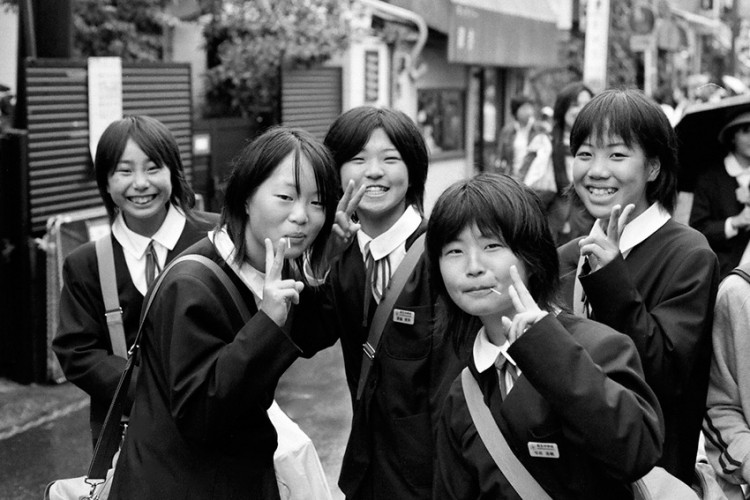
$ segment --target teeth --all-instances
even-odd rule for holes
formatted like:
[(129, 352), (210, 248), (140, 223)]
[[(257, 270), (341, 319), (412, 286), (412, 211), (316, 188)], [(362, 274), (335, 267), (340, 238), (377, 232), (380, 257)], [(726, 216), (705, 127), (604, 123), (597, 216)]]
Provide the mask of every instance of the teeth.
[(589, 187), (588, 189), (592, 194), (597, 195), (610, 195), (615, 193), (617, 189), (611, 188), (599, 188)]
[(366, 192), (383, 192), (387, 190), (388, 189), (382, 186), (369, 186), (366, 188)]
[(154, 197), (155, 196), (138, 196), (136, 197), (131, 197), (130, 199), (133, 203), (138, 204), (145, 204), (151, 201)]

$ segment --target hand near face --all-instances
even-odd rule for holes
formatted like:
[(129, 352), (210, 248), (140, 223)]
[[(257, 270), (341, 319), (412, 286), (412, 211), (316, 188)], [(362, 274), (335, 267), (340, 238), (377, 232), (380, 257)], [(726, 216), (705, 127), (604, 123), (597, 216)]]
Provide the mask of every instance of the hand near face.
[(732, 224), (736, 229), (741, 230), (746, 230), (750, 225), (750, 206), (746, 205), (740, 213), (732, 217)]
[(327, 243), (325, 254), (325, 260), (329, 265), (334, 263), (339, 260), (343, 253), (348, 247), (354, 236), (361, 226), (360, 224), (352, 222), (352, 216), (355, 212), (365, 192), (365, 185), (361, 186), (355, 193), (355, 182), (351, 179), (346, 187), (345, 191), (337, 206), (336, 210), (330, 238)]
[(530, 327), (535, 324), (549, 313), (540, 309), (526, 287), (522, 279), (516, 266), (512, 265), (510, 268), (510, 273), (513, 284), (508, 287), (508, 293), (517, 312), (512, 320), (507, 317), (502, 317), (503, 325), (507, 333), (508, 342), (512, 343), (517, 339)]
[(280, 327), (286, 323), (287, 317), (291, 304), (299, 304), (299, 295), (305, 286), (302, 282), (291, 279), (282, 279), (282, 273), (285, 250), (287, 246), (287, 241), (284, 237), (279, 240), (275, 252), (271, 240), (266, 237), (265, 241), (266, 255), (265, 278), (263, 293), (263, 298), (258, 308), (264, 312)]
[(596, 221), (603, 232), (592, 234), (582, 239), (579, 243), (581, 255), (587, 257), (592, 273), (610, 263), (620, 254), (619, 245), (620, 239), (634, 209), (636, 205), (630, 204), (623, 210), (619, 204), (612, 207), (611, 214), (608, 220), (600, 219)]

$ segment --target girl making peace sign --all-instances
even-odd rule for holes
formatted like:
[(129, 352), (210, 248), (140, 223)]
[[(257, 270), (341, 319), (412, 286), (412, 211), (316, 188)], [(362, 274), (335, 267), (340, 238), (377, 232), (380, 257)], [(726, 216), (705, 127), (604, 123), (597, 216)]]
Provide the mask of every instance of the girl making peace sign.
[(298, 356), (309, 356), (332, 341), (319, 334), (319, 310), (304, 280), (303, 262), (318, 272), (336, 211), (337, 175), (328, 151), (305, 131), (276, 127), (260, 136), (239, 154), (227, 187), (220, 228), (185, 252), (205, 256), (217, 263), (237, 288), (252, 317), (245, 323), (222, 282), (204, 266), (192, 261), (182, 262), (167, 272), (146, 319), (141, 352), (141, 369), (130, 424), (115, 473), (111, 495), (113, 499), (134, 498), (185, 499), (238, 498), (279, 499), (272, 459), (278, 438), (266, 412), (273, 399), (278, 379)]

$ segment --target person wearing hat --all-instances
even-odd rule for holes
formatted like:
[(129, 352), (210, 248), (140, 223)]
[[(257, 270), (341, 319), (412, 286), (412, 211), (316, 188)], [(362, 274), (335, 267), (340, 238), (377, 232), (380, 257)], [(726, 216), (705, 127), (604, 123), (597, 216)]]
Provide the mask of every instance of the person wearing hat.
[(723, 127), (718, 136), (719, 142), (727, 149), (728, 153), (721, 164), (717, 165), (703, 173), (698, 179), (694, 191), (694, 199), (689, 224), (704, 234), (719, 260), (721, 278), (725, 277), (734, 267), (750, 260), (750, 191), (748, 187), (750, 183), (750, 112), (743, 112), (732, 119)]

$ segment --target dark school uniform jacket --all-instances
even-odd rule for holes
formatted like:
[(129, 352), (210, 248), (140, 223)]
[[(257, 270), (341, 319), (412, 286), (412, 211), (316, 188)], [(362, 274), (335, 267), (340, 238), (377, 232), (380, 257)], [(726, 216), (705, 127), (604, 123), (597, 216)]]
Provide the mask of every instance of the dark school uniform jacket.
[[(52, 346), (67, 379), (91, 396), (90, 421), (92, 437), (97, 438), (127, 360), (112, 354), (112, 348), (106, 322), (95, 247), (95, 242), (88, 242), (75, 249), (65, 260), (63, 268), (63, 286), (60, 297), (58, 330)], [(112, 240), (118, 295), (123, 314), (123, 323), (127, 347), (131, 345), (136, 335), (143, 297), (132, 282), (121, 244), (111, 235)], [(174, 249), (167, 253), (167, 263), (201, 238), (218, 223), (218, 214), (195, 212), (197, 220), (188, 219)], [(126, 408), (126, 416), (132, 402), (132, 384)]]
[(218, 263), (238, 289), (252, 317), (245, 324), (224, 284), (206, 267), (196, 262), (182, 262), (167, 273), (148, 313), (140, 349), (140, 372), (128, 429), (114, 475), (110, 499), (254, 499), (279, 497), (274, 481), (272, 491), (267, 490), (267, 476), (273, 477), (273, 455), (277, 445), (277, 434), (267, 414), (279, 378), (297, 357), (310, 355), (319, 349), (321, 329), (316, 327), (321, 310), (311, 289), (306, 286), (285, 328), (290, 327), (288, 334), (257, 308), (251, 291), (219, 255), (206, 237), (184, 253), (203, 255)]
[(722, 164), (721, 168), (715, 168), (707, 171), (699, 177), (694, 192), (694, 196), (690, 219), (690, 225), (705, 235), (711, 247), (717, 255), (720, 267), (720, 278), (724, 278), (733, 269), (738, 265), (742, 256), (750, 241), (750, 230), (740, 230), (739, 234), (730, 239), (726, 239), (725, 224), (727, 218), (738, 214), (743, 209), (743, 205), (737, 200), (735, 190), (740, 186), (735, 178), (729, 175)]
[[(393, 312), (389, 315), (362, 399), (355, 402), (363, 352), (362, 345), (367, 340), (369, 325), (377, 306), (370, 292), (365, 298), (370, 301), (368, 323), (363, 326), (365, 267), (359, 247), (355, 242), (348, 249), (332, 271), (328, 281), (330, 316), (336, 318), (336, 332), (341, 340), (347, 381), (354, 406), (352, 428), (343, 461), (339, 484), (348, 499), (425, 499), (431, 497), (434, 450), (434, 430), (442, 400), (451, 382), (462, 367), (449, 342), (433, 332), (435, 313), (435, 299), (430, 289), (428, 265), (423, 254), (394, 305), (394, 312), (403, 311), (413, 315), (413, 324), (395, 322)], [(407, 250), (425, 228), (424, 222), (406, 241)]]
[[(552, 313), (531, 327), (511, 345), (508, 351), (522, 372), (504, 401), (499, 390), (497, 370), (491, 368), (479, 375), (472, 360), (469, 366), (484, 395), (484, 401), (514, 454), (553, 499), (632, 499), (631, 482), (643, 476), (659, 459), (663, 437), (663, 422), (656, 397), (645, 381), (637, 351), (629, 338), (601, 324), (561, 312), (556, 319)], [(437, 434), (437, 465), (434, 498), (439, 500), (494, 499), (521, 499), (491, 457), (477, 431), (466, 404), (460, 376), (453, 383), (445, 403)], [(551, 456), (539, 456), (542, 446), (548, 449), (555, 446)]]
[[(604, 268), (580, 277), (583, 290), (590, 303), (594, 319), (632, 337), (641, 357), (646, 380), (657, 395), (665, 418), (665, 436), (664, 453), (658, 464), (689, 485), (692, 481), (700, 429), (705, 410), (711, 352), (711, 332), (715, 299), (719, 281), (718, 263), (704, 236), (694, 229), (670, 219), (652, 235), (631, 250), (626, 260), (619, 256)], [(578, 240), (574, 240), (559, 248), (563, 297), (571, 309), (579, 255)]]

